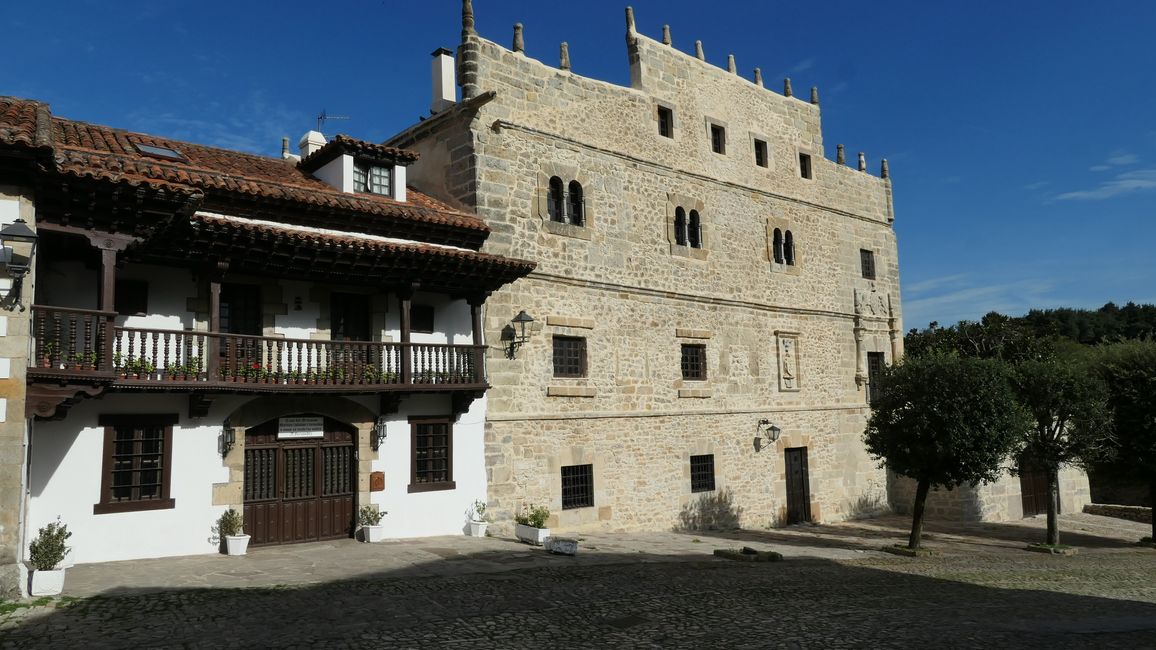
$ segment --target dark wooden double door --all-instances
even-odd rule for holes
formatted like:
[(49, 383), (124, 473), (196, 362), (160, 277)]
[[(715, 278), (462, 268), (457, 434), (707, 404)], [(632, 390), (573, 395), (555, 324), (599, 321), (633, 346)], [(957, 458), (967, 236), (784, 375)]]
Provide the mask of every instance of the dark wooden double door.
[[(1024, 518), (1046, 513), (1048, 501), (1050, 497), (1048, 483), (1047, 471), (1027, 465), (1020, 468), (1020, 481), (1022, 498), (1023, 516)], [(1059, 506), (1057, 502), (1057, 513), (1059, 513)]]
[(325, 417), (323, 437), (281, 440), (278, 436), (278, 419), (272, 420), (247, 430), (245, 436), (244, 496), (244, 528), (254, 546), (304, 542), (349, 537), (353, 534), (355, 522), (357, 467), (355, 455), (356, 429)]

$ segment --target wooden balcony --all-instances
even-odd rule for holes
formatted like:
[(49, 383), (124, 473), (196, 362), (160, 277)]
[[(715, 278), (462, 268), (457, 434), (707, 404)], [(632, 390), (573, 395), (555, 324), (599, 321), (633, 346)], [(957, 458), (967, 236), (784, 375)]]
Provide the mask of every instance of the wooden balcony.
[(28, 372), (29, 383), (98, 384), (121, 390), (215, 391), (222, 392), (332, 392), (359, 393), (445, 391), (476, 391), (485, 389), (484, 346), (391, 342), (306, 340), (195, 331), (116, 327), (114, 312), (42, 306), (32, 306), (33, 351)]

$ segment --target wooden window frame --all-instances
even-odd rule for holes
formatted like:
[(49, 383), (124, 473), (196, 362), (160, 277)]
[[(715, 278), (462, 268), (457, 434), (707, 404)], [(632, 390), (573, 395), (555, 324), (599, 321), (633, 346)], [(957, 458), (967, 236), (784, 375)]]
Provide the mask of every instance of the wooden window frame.
[(148, 292), (149, 284), (147, 280), (119, 278), (115, 280), (114, 299), (114, 309), (120, 316), (139, 316), (148, 314)]
[[(103, 514), (170, 509), (175, 508), (175, 499), (171, 497), (171, 485), (173, 426), (179, 422), (179, 416), (175, 414), (155, 414), (141, 415), (120, 414), (116, 415), (99, 415), (98, 425), (104, 427), (104, 440), (102, 458), (102, 471), (100, 501), (93, 506), (93, 514)], [(164, 431), (162, 439), (161, 496), (157, 499), (126, 501), (114, 501), (110, 500), (112, 485), (113, 455), (115, 448), (115, 436), (117, 427), (138, 427), (136, 426), (163, 427)]]
[[(557, 378), (586, 378), (588, 371), (586, 337), (560, 335), (556, 334), (552, 336), (553, 368), (553, 376)], [(572, 372), (560, 372), (558, 360), (559, 354), (558, 344), (562, 341), (572, 342), (579, 342), (580, 347), (578, 365), (579, 370), (576, 374)]]
[(798, 157), (799, 161), (799, 169), (801, 178), (810, 180), (813, 179), (813, 175), (812, 156), (808, 153), (804, 152), (800, 152)]
[(868, 375), (866, 395), (868, 404), (870, 404), (876, 396), (874, 384), (886, 367), (886, 356), (884, 352), (869, 351), (867, 354), (867, 365)]
[[(691, 493), (712, 492), (716, 490), (716, 477), (714, 461), (714, 454), (704, 454), (700, 455), (691, 455), (690, 459)], [(705, 469), (709, 465), (709, 475), (706, 474)], [(699, 471), (696, 472), (696, 459), (698, 459), (697, 468)]]
[[(563, 466), (560, 468), (562, 509), (567, 510), (594, 507), (595, 503), (594, 476), (593, 463)], [(569, 487), (569, 500), (568, 502), (567, 471), (572, 469), (570, 479), (578, 483)], [(580, 490), (581, 494), (574, 494)]]
[[(420, 303), (411, 303), (410, 312), (410, 331), (414, 333), (420, 333), (431, 334), (436, 331), (436, 309), (431, 305)], [(424, 322), (425, 310), (428, 310), (428, 329), (422, 326), (427, 324)], [(424, 313), (419, 315), (419, 311)]]
[(769, 153), (767, 141), (759, 138), (754, 138), (753, 142), (755, 161), (756, 165), (763, 168), (769, 168)]
[[(708, 379), (707, 364), (706, 345), (701, 343), (683, 343), (681, 346), (681, 357), (680, 366), (682, 379), (689, 381), (704, 381)], [(692, 355), (687, 356), (689, 351), (695, 351)], [(691, 372), (697, 368), (698, 372)]]
[[(657, 111), (658, 128), (660, 136), (673, 139), (674, 137), (674, 112), (672, 108), (658, 104)], [(665, 130), (664, 127), (664, 117), (665, 119)]]
[[(412, 416), (407, 419), (410, 425), (410, 456), (411, 464), (410, 482), (407, 489), (408, 493), (417, 493), (450, 490), (456, 489), (456, 482), (453, 478), (453, 454), (454, 450), (453, 439), (453, 419), (445, 416)], [(447, 428), (447, 481), (417, 483), (417, 440), (419, 427), (423, 425), (434, 425), (443, 423)]]
[(727, 147), (726, 127), (720, 124), (710, 122), (709, 132), (712, 152), (718, 154), (725, 156)]
[(863, 279), (873, 280), (877, 280), (876, 268), (873, 250), (865, 249), (860, 249), (861, 274)]

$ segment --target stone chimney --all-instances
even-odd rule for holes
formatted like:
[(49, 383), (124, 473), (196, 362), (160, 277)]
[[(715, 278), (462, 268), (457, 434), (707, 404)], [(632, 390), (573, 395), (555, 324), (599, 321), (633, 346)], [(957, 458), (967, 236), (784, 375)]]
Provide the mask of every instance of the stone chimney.
[(326, 141), (325, 137), (319, 131), (310, 130), (303, 135), (299, 141), (298, 146), (301, 157), (305, 158), (325, 145)]
[(453, 53), (445, 48), (439, 48), (432, 53), (433, 58), (432, 67), (432, 96), (430, 110), (431, 114), (439, 113), (454, 105), (456, 99), (455, 76), (455, 64)]

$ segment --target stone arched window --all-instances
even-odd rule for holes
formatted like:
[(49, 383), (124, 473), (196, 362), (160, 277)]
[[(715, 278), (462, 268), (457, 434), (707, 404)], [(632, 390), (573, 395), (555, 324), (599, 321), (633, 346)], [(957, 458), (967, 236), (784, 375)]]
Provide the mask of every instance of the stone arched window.
[(785, 233), (783, 247), (783, 252), (785, 264), (793, 266), (795, 263), (795, 252), (793, 236), (791, 231), (787, 230)]
[(685, 210), (681, 206), (676, 208), (674, 225), (675, 235), (675, 244), (683, 246), (687, 245), (687, 219)]
[(567, 201), (568, 215), (569, 223), (576, 226), (583, 226), (585, 221), (583, 189), (580, 183), (573, 179), (569, 184)]
[(549, 189), (547, 201), (547, 207), (550, 220), (557, 222), (565, 222), (565, 208), (563, 182), (559, 176), (552, 176), (549, 181)]
[(784, 263), (784, 245), (782, 231), (776, 227), (773, 232), (773, 254), (774, 262), (780, 264)]
[(701, 223), (699, 213), (695, 210), (690, 210), (687, 228), (687, 242), (690, 247), (695, 248), (702, 248), (702, 240)]

